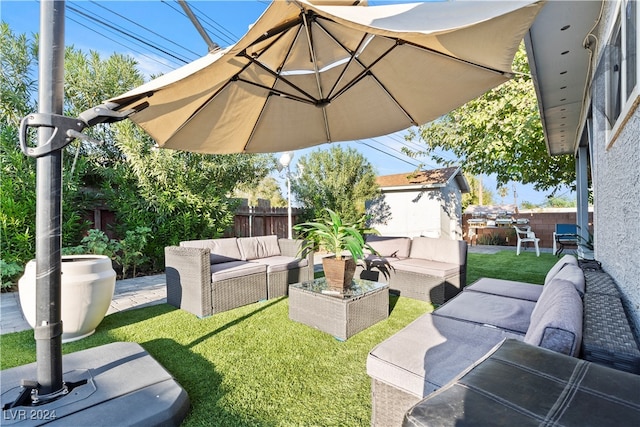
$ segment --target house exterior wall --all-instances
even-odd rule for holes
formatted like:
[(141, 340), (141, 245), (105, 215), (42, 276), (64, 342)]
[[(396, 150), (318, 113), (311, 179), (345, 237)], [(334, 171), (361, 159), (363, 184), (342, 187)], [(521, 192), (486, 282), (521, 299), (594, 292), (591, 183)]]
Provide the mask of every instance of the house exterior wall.
[(592, 91), (593, 115), (593, 132), (591, 144), (593, 190), (594, 194), (594, 230), (595, 256), (602, 266), (615, 280), (622, 292), (626, 307), (636, 327), (636, 331), (640, 331), (640, 231), (640, 108), (637, 102), (627, 116), (628, 120), (614, 142), (607, 148), (608, 124), (598, 103), (606, 96), (606, 79), (602, 75), (603, 61), (607, 58), (602, 53), (610, 37), (610, 31), (615, 19), (615, 8), (619, 6), (617, 2), (607, 2), (605, 8), (598, 38), (601, 42), (596, 57), (600, 61), (594, 68)]
[(388, 218), (383, 222), (374, 222), (370, 225), (377, 229), (381, 235), (390, 236), (400, 236), (413, 237), (418, 236), (437, 237), (453, 239), (461, 239), (462, 235), (461, 220), (462, 215), (461, 206), (461, 195), (460, 191), (455, 183), (451, 183), (441, 189), (421, 191), (417, 189), (397, 191), (386, 189), (382, 190), (384, 203), (388, 212)]

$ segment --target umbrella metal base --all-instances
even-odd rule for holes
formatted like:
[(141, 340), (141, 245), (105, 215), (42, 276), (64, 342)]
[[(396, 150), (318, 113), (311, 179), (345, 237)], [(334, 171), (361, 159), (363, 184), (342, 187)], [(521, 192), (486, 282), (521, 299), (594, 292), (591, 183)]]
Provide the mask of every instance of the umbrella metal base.
[[(2, 410), (0, 424), (5, 425), (110, 425), (179, 425), (187, 415), (190, 405), (188, 395), (169, 373), (138, 344), (118, 342), (70, 354), (63, 356), (64, 382), (72, 388), (67, 395), (44, 404), (20, 406)], [(3, 408), (14, 403), (24, 389), (21, 385), (21, 380), (32, 380), (36, 378), (36, 363), (0, 371), (1, 403)]]

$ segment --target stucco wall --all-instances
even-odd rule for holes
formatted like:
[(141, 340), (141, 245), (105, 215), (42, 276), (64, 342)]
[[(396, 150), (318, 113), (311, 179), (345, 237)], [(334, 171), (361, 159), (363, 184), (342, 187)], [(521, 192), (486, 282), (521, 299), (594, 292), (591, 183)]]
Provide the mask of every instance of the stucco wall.
[(640, 330), (640, 109), (636, 109), (635, 113), (617, 140), (609, 150), (604, 150), (604, 138), (599, 138), (595, 141), (599, 148), (595, 150), (595, 158), (598, 163), (594, 181), (594, 189), (595, 257), (601, 262), (604, 269), (615, 279), (622, 291), (628, 308), (633, 311), (634, 322), (637, 330)]
[[(607, 149), (607, 124), (600, 108), (594, 108), (594, 134), (592, 150), (594, 165), (592, 172), (594, 193), (594, 223), (595, 257), (601, 262), (604, 269), (615, 279), (623, 294), (623, 298), (636, 327), (636, 331), (640, 331), (640, 109), (638, 105), (630, 114), (630, 118), (614, 143)], [(606, 79), (601, 76), (602, 68), (596, 67), (593, 95), (594, 104), (598, 104), (598, 99), (604, 99)], [(613, 17), (611, 3), (603, 15), (604, 24), (598, 38), (606, 44), (608, 33)]]

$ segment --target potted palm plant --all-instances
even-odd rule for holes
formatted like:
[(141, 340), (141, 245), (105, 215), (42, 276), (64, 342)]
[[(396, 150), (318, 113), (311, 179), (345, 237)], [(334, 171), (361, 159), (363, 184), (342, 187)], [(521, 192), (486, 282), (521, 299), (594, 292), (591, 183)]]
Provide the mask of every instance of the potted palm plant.
[[(365, 215), (359, 221), (353, 222), (343, 221), (338, 214), (330, 209), (325, 208), (328, 217), (318, 218), (312, 222), (308, 222), (296, 225), (294, 228), (305, 242), (301, 247), (301, 251), (314, 250), (312, 251), (326, 250), (332, 254), (322, 260), (326, 280), (330, 288), (341, 292), (350, 286), (355, 272), (357, 260), (363, 258), (365, 249), (373, 253), (377, 253), (365, 240), (365, 234), (379, 234), (376, 230), (365, 226)], [(345, 256), (345, 252), (351, 255)]]

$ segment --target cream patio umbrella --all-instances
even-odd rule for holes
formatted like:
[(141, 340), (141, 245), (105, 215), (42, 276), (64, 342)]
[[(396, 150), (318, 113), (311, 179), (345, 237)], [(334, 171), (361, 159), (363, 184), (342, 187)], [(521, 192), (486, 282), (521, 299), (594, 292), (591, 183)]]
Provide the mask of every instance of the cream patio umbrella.
[(196, 61), (111, 100), (106, 104), (117, 111), (136, 110), (130, 117), (150, 134), (160, 147), (203, 153), (276, 152), (293, 150), (328, 142), (347, 141), (384, 135), (433, 120), (511, 78), (511, 63), (520, 43), (544, 3), (537, 1), (467, 1), (433, 2), (376, 6), (353, 6), (353, 1), (296, 0), (272, 2), (247, 33), (235, 45), (214, 51)]

